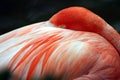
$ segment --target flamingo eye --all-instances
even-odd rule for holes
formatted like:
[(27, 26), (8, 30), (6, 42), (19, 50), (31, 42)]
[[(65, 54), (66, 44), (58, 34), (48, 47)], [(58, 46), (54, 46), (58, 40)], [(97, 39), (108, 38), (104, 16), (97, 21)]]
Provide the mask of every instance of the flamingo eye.
[(58, 27), (65, 29), (66, 29), (66, 26), (65, 25), (61, 25)]

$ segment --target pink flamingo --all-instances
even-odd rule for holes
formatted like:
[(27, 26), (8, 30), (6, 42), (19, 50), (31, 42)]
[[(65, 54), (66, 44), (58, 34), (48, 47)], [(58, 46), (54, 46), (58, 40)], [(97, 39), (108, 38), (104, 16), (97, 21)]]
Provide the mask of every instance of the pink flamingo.
[(36, 78), (42, 77), (42, 78), (49, 74), (50, 74), (55, 77), (62, 77), (58, 80), (120, 80), (120, 35), (106, 22), (101, 18), (95, 14), (85, 8), (81, 7), (72, 7), (64, 9), (57, 13), (47, 21), (34, 24), (23, 27), (19, 29), (14, 30), (10, 32), (0, 36), (0, 71), (4, 69), (10, 69), (10, 70), (13, 74), (12, 80), (30, 80), (34, 78), (33, 80)]

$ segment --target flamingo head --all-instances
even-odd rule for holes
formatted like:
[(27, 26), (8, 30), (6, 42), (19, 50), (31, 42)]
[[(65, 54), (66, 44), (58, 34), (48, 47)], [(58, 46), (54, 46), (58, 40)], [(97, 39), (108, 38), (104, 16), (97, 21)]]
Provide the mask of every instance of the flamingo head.
[(80, 31), (84, 31), (97, 32), (102, 31), (103, 28), (102, 27), (106, 25), (106, 22), (98, 16), (92, 12), (85, 8), (81, 7), (69, 7), (71, 8), (67, 8), (60, 11), (51, 17), (50, 20), (51, 23), (58, 27), (64, 27), (68, 29), (76, 30)]

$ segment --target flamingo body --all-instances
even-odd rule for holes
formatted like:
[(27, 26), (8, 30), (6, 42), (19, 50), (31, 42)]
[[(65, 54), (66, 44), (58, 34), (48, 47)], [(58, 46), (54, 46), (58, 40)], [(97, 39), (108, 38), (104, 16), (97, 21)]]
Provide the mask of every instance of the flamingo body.
[[(5, 34), (0, 36), (0, 61), (2, 61), (0, 64), (0, 70), (6, 68), (10, 69), (13, 74), (12, 80), (13, 79), (26, 80), (30, 80), (33, 78), (39, 78), (44, 79), (44, 77), (50, 74), (51, 75), (55, 77), (57, 77), (61, 80), (119, 80), (120, 78), (120, 59), (118, 46), (114, 45), (112, 45), (116, 42), (112, 41), (110, 43), (111, 37), (106, 37), (107, 34), (103, 35), (104, 31), (103, 32), (104, 25), (108, 25), (104, 21), (102, 22), (100, 20), (95, 18), (95, 22), (96, 20), (100, 23), (99, 26), (92, 24), (92, 23), (88, 25), (89, 21), (85, 18), (79, 22), (78, 20), (78, 23), (72, 23), (72, 21), (74, 22), (74, 18), (71, 22), (70, 22), (66, 19), (65, 21), (64, 18), (62, 24), (61, 22), (62, 20), (59, 21), (59, 16), (55, 15), (48, 21), (38, 23), (30, 25), (24, 27)], [(83, 26), (88, 28), (85, 29), (79, 28), (78, 24), (79, 25)], [(97, 30), (92, 30), (91, 26), (94, 27), (98, 27)], [(63, 26), (63, 25), (68, 29), (64, 29), (58, 27)], [(110, 32), (117, 34), (114, 30)], [(75, 17), (76, 20), (78, 18), (76, 17)], [(62, 13), (60, 12), (60, 14), (64, 14)], [(119, 35), (118, 37), (117, 39), (119, 39)], [(119, 43), (119, 40), (118, 42), (115, 43)], [(90, 13), (89, 10), (88, 13)], [(66, 15), (65, 12), (64, 15)], [(85, 19), (87, 20), (86, 22)], [(70, 23), (69, 25), (68, 22)]]

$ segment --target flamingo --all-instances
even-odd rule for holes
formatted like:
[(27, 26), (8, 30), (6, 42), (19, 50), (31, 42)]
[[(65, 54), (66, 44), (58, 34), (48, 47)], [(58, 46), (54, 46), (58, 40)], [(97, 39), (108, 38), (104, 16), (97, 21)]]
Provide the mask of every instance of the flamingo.
[(0, 72), (4, 69), (11, 69), (9, 70), (13, 73), (12, 80), (35, 80), (37, 79), (46, 80), (44, 76), (51, 75), (57, 79), (55, 80), (120, 80), (120, 36), (118, 32), (110, 26), (107, 22), (97, 15), (89, 10), (83, 7), (75, 7), (77, 6), (73, 7), (66, 8), (60, 11), (54, 15), (47, 21), (45, 21), (25, 26), (7, 33), (0, 36)]

